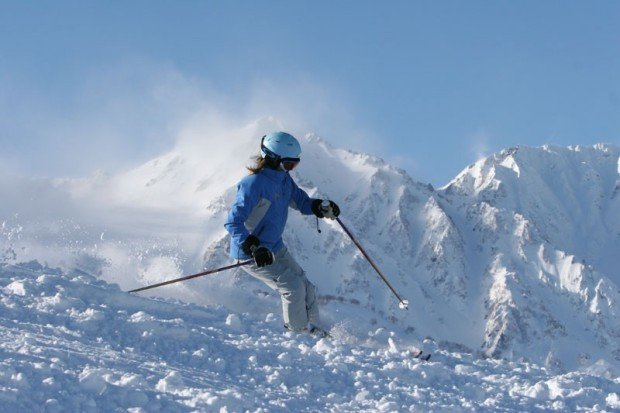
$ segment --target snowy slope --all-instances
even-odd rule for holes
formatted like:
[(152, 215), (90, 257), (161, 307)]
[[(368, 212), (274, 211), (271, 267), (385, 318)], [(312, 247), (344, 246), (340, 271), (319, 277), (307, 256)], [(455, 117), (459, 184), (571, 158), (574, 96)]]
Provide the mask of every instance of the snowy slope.
[(285, 412), (322, 411), (355, 412), (487, 410), (512, 411), (556, 410), (561, 411), (596, 411), (620, 409), (619, 381), (611, 367), (602, 362), (584, 371), (558, 375), (531, 363), (480, 359), (471, 354), (438, 349), (432, 341), (426, 341), (425, 346), (436, 351), (430, 363), (411, 358), (409, 344), (395, 333), (381, 329), (371, 330), (364, 339), (351, 336), (342, 327), (333, 329), (336, 340), (314, 340), (305, 335), (282, 334), (278, 316), (273, 314), (234, 314), (221, 307), (207, 307), (133, 296), (80, 271), (65, 273), (32, 262), (18, 266), (0, 265), (0, 404), (3, 411), (52, 412), (78, 411), (82, 412), (109, 411), (152, 412), (157, 411), (256, 411)]
[[(315, 135), (302, 136), (303, 160), (292, 176), (313, 197), (330, 197), (342, 205), (342, 218), (410, 304), (409, 312), (399, 310), (396, 301), (343, 232), (332, 223), (321, 221), (322, 234), (317, 233), (316, 219), (291, 212), (285, 242), (319, 288), (325, 325), (343, 325), (357, 339), (380, 327), (391, 329), (404, 339), (418, 343), (431, 336), (440, 348), (536, 363), (561, 372), (589, 367), (602, 359), (617, 369), (620, 343), (618, 276), (620, 238), (619, 149), (611, 146), (563, 148), (513, 148), (484, 159), (465, 169), (452, 183), (438, 190), (413, 180), (405, 172), (371, 156), (335, 148)], [(242, 128), (214, 129), (188, 128), (171, 151), (132, 170), (115, 175), (100, 174), (86, 179), (35, 180), (1, 177), (3, 192), (12, 194), (0, 207), (3, 222), (0, 233), (2, 262), (16, 263), (34, 259), (70, 270), (77, 268), (128, 289), (230, 263), (227, 253), (228, 239), (222, 224), (235, 193), (235, 183), (242, 177), (263, 133), (281, 127), (274, 119), (263, 119)], [(238, 271), (149, 291), (143, 295), (173, 298), (201, 305), (225, 306), (230, 312), (258, 315), (279, 312), (278, 298), (263, 285)]]

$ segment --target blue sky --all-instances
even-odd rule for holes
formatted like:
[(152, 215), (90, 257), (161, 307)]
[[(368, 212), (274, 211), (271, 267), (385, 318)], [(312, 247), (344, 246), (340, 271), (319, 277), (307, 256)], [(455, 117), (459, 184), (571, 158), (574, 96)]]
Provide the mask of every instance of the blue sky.
[(81, 176), (102, 168), (112, 171), (142, 162), (170, 147), (184, 114), (197, 105), (210, 105), (232, 116), (239, 112), (286, 118), (293, 111), (304, 120), (305, 131), (316, 131), (336, 146), (373, 153), (408, 170), (414, 179), (442, 186), (476, 158), (515, 145), (620, 143), (620, 2), (612, 1), (389, 1), (307, 1), (110, 1), (40, 2), (0, 1), (0, 161), (24, 173), (46, 176)]

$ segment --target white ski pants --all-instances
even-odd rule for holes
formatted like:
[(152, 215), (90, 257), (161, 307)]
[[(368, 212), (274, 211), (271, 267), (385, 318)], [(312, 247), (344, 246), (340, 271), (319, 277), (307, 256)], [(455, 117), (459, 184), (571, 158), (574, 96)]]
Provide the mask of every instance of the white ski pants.
[(286, 326), (293, 331), (301, 331), (310, 322), (316, 325), (320, 324), (318, 308), (316, 301), (317, 289), (307, 278), (304, 271), (297, 263), (285, 247), (276, 254), (274, 264), (260, 268), (253, 264), (243, 267), (244, 270), (252, 276), (262, 281), (272, 289), (278, 292), (281, 296), (283, 319)]

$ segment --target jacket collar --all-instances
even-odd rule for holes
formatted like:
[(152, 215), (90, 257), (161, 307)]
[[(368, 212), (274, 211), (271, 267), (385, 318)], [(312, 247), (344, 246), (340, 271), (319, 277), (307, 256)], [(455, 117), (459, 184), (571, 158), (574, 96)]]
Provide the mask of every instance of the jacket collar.
[(277, 183), (280, 183), (288, 176), (288, 172), (279, 170), (276, 170), (268, 168), (264, 168), (258, 173), (265, 176), (271, 180)]

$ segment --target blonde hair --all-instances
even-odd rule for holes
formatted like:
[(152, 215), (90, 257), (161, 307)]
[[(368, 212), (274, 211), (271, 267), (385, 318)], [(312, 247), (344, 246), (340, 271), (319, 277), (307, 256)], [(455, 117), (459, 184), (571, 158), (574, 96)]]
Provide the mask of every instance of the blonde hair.
[(250, 173), (250, 175), (256, 174), (266, 167), (268, 163), (267, 160), (260, 155), (257, 155), (254, 159), (254, 165), (246, 167), (247, 169)]

